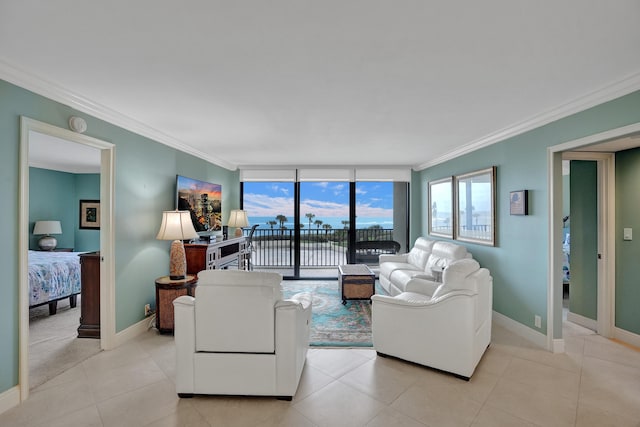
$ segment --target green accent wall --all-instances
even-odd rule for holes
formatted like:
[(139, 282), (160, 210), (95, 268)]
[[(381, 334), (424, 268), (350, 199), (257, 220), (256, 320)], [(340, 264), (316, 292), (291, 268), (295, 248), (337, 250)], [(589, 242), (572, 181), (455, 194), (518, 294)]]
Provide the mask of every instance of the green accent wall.
[[(637, 310), (640, 305), (640, 176), (640, 149), (633, 149), (616, 153), (616, 290), (615, 295), (616, 305), (615, 326), (640, 335), (640, 317)], [(633, 240), (629, 241), (623, 240), (623, 228), (633, 228)]]
[[(420, 197), (411, 198), (413, 203), (420, 203), (420, 207), (412, 206), (412, 213), (420, 216), (412, 221), (412, 237), (427, 235), (428, 208), (424, 205), (427, 198), (429, 181), (497, 165), (496, 231), (497, 241), (495, 247), (463, 243), (480, 263), (489, 269), (494, 279), (494, 310), (541, 333), (546, 334), (547, 302), (547, 278), (549, 267), (547, 250), (549, 220), (548, 215), (547, 148), (556, 145), (605, 131), (640, 122), (640, 92), (635, 92), (618, 99), (605, 103), (498, 143), (420, 171), (412, 181), (414, 189), (419, 188)], [(529, 216), (511, 216), (508, 209), (509, 191), (529, 189)], [(640, 298), (633, 299), (616, 299), (616, 313), (629, 313), (640, 304)], [(534, 314), (542, 317), (542, 329), (534, 327)], [(627, 268), (637, 268), (619, 264), (619, 274), (623, 274)]]
[[(18, 385), (19, 300), (18, 253), (19, 231), (20, 115), (67, 129), (69, 116), (79, 116), (85, 119), (88, 125), (87, 135), (115, 144), (115, 248), (115, 288), (116, 332), (126, 329), (144, 318), (144, 305), (155, 301), (154, 278), (168, 274), (170, 242), (155, 240), (163, 210), (175, 209), (175, 187), (177, 174), (217, 183), (222, 185), (223, 218), (228, 218), (228, 211), (239, 207), (239, 172), (228, 170), (113, 125), (4, 81), (0, 79), (0, 196), (6, 201), (0, 205), (0, 236), (6, 249), (0, 259), (0, 271), (3, 271), (2, 294), (0, 301), (0, 394)], [(75, 184), (78, 198), (98, 199), (91, 189), (95, 183), (76, 180)], [(76, 236), (66, 236), (67, 228), (63, 223), (64, 239), (60, 239), (59, 245), (88, 245), (89, 237), (80, 233)], [(77, 215), (77, 201), (71, 200), (70, 215)]]
[(58, 241), (58, 248), (72, 248), (76, 252), (91, 251), (96, 251), (100, 249), (100, 239), (99, 230), (79, 229), (79, 200), (85, 199), (98, 200), (100, 196), (100, 174), (75, 174), (38, 168), (29, 168), (29, 249), (38, 250), (38, 240), (41, 236), (34, 236), (32, 232), (36, 221), (43, 220), (61, 220), (62, 234), (54, 236)]
[(597, 163), (593, 161), (584, 161), (572, 160), (570, 164), (570, 192), (571, 231), (570, 267), (569, 308), (571, 312), (593, 320), (597, 320), (597, 301), (598, 267), (597, 263), (598, 245), (598, 214), (597, 183)]

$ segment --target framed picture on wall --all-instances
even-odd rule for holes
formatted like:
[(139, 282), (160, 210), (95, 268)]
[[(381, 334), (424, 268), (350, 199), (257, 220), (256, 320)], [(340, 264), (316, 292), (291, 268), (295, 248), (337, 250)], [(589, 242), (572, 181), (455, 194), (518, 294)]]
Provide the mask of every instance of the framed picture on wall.
[(459, 240), (495, 246), (495, 199), (496, 177), (496, 166), (486, 169), (455, 176), (456, 194), (456, 237)]
[(528, 215), (528, 190), (519, 190), (510, 192), (510, 215)]
[(80, 200), (79, 211), (79, 229), (100, 229), (100, 200)]
[(429, 182), (428, 206), (429, 218), (428, 229), (430, 235), (453, 238), (454, 223), (453, 194), (453, 176)]

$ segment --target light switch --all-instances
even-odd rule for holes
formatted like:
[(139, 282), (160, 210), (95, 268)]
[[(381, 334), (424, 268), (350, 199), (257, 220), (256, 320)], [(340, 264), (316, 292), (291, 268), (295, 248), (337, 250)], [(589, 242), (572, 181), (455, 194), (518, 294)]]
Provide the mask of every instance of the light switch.
[(623, 240), (627, 240), (628, 241), (632, 240), (632, 228), (624, 228), (623, 231)]

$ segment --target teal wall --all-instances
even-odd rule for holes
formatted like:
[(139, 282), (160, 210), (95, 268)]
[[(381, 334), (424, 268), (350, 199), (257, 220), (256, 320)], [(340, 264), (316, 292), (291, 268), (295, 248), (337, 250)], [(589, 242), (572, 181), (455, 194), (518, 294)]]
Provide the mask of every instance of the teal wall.
[[(546, 333), (547, 301), (547, 276), (549, 267), (547, 258), (548, 232), (547, 147), (612, 129), (640, 122), (640, 91), (628, 95), (570, 116), (504, 141), (423, 170), (413, 181), (414, 188), (419, 187), (420, 197), (411, 200), (420, 204), (420, 208), (412, 205), (412, 213), (420, 215), (419, 224), (413, 220), (412, 236), (427, 234), (428, 209), (424, 205), (426, 199), (428, 182), (448, 176), (482, 169), (493, 165), (497, 166), (496, 232), (497, 240), (495, 247), (464, 243), (482, 265), (490, 269), (494, 280), (494, 310), (539, 332)], [(529, 189), (529, 216), (511, 216), (508, 209), (509, 191)], [(637, 306), (640, 301), (628, 301), (617, 299), (616, 312), (625, 313)], [(534, 314), (542, 316), (542, 329), (534, 328)]]
[(593, 320), (597, 320), (597, 279), (598, 267), (597, 263), (598, 241), (597, 163), (593, 161), (582, 161), (572, 160), (570, 165), (571, 173), (571, 179), (570, 186), (571, 190), (570, 203), (571, 218), (572, 222), (570, 268), (569, 308), (571, 312)]
[[(616, 305), (616, 313), (615, 320), (616, 326), (636, 334), (640, 334), (640, 317), (637, 310), (640, 305), (640, 168), (640, 149), (634, 149), (616, 153), (616, 291), (615, 295)], [(623, 241), (623, 228), (633, 228), (633, 241)]]
[(100, 250), (99, 230), (93, 230), (79, 229), (79, 199), (91, 199), (98, 200), (100, 196), (100, 174), (75, 174), (38, 168), (29, 168), (29, 248), (33, 250), (39, 249), (37, 243), (40, 236), (33, 236), (32, 231), (36, 221), (49, 219), (61, 221), (62, 234), (54, 236), (58, 241), (58, 248), (73, 248), (76, 252)]
[(79, 229), (80, 219), (79, 217), (80, 213), (79, 206), (80, 200), (100, 200), (100, 174), (75, 174), (76, 182), (76, 195), (75, 208), (76, 212), (75, 243), (75, 251), (96, 251), (100, 249), (100, 234), (99, 230), (89, 229)]
[[(0, 300), (0, 394), (18, 384), (19, 330), (18, 255), (19, 229), (20, 115), (66, 129), (68, 118), (73, 115), (83, 117), (88, 123), (87, 135), (115, 144), (115, 275), (116, 331), (121, 331), (144, 318), (144, 303), (154, 303), (154, 278), (168, 273), (170, 242), (156, 240), (155, 236), (160, 225), (162, 211), (175, 209), (175, 181), (178, 174), (221, 184), (223, 191), (222, 200), (223, 218), (228, 218), (228, 211), (239, 207), (239, 177), (237, 171), (230, 171), (163, 145), (8, 83), (0, 79), (0, 196), (6, 201), (0, 205), (0, 236), (7, 249), (0, 258), (0, 271), (4, 271), (1, 287), (3, 296)], [(85, 183), (77, 183), (78, 197), (84, 197)]]

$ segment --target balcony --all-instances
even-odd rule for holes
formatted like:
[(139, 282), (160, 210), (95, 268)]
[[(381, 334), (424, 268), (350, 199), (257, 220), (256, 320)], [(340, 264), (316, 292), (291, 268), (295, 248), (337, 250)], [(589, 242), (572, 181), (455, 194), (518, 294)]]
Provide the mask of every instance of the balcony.
[[(302, 229), (300, 239), (300, 274), (301, 278), (326, 277), (337, 277), (337, 266), (347, 263), (347, 252), (348, 230)], [(252, 239), (253, 247), (251, 261), (254, 271), (275, 271), (287, 276), (293, 276), (295, 267), (295, 242), (293, 229), (264, 229), (256, 228)], [(368, 228), (356, 230), (356, 241), (387, 240), (393, 240), (393, 229)]]

